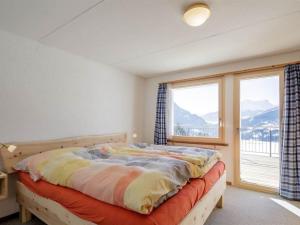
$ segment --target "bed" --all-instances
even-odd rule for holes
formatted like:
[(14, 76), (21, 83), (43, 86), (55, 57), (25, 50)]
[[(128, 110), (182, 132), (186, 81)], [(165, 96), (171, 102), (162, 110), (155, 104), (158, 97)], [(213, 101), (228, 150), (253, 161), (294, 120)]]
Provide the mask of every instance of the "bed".
[[(113, 225), (120, 224), (120, 220), (124, 224), (130, 224), (134, 225), (143, 223), (144, 225), (157, 224), (203, 225), (208, 217), (216, 206), (220, 208), (223, 207), (223, 196), (226, 186), (226, 173), (224, 165), (219, 161), (203, 178), (194, 180), (173, 197), (168, 200), (156, 209), (149, 215), (143, 215), (115, 206), (110, 205), (91, 198), (79, 192), (47, 183), (42, 181), (36, 184), (30, 180), (28, 174), (20, 173), (20, 178), (17, 184), (17, 201), (20, 206), (20, 219), (22, 223), (28, 222), (33, 214), (49, 225), (93, 225), (98, 224)], [(18, 147), (14, 154), (7, 151), (1, 151), (1, 156), (6, 173), (14, 173), (13, 166), (18, 162), (26, 157), (57, 148), (78, 147), (91, 146), (104, 143), (127, 143), (126, 134), (115, 134), (108, 135), (81, 137), (39, 142), (21, 143), (15, 143)], [(94, 217), (102, 212), (106, 212), (106, 219), (102, 220)], [(184, 199), (190, 196), (189, 200), (185, 201), (187, 206), (183, 206), (178, 199)], [(76, 206), (76, 201), (81, 206), (86, 206), (86, 212)], [(70, 198), (61, 200), (60, 197), (72, 196)], [(53, 195), (55, 192), (64, 194), (58, 195)], [(107, 219), (110, 211), (111, 213), (110, 219)], [(115, 216), (119, 220), (112, 220)], [(166, 220), (169, 216), (171, 220)]]

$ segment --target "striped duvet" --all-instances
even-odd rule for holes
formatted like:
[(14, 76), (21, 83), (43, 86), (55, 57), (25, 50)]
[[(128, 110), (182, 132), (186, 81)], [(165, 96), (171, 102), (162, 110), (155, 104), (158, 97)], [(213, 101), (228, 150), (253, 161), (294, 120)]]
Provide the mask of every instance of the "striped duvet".
[(181, 147), (159, 146), (154, 145), (146, 146), (125, 146), (104, 145), (93, 148), (71, 148), (54, 150), (38, 154), (27, 158), (17, 164), (14, 169), (29, 172), (32, 179), (36, 181), (42, 179), (50, 183), (67, 187), (74, 189), (101, 201), (135, 211), (142, 214), (148, 214), (156, 207), (175, 194), (192, 178), (197, 178), (203, 176), (220, 158), (219, 154), (215, 151), (205, 149)]

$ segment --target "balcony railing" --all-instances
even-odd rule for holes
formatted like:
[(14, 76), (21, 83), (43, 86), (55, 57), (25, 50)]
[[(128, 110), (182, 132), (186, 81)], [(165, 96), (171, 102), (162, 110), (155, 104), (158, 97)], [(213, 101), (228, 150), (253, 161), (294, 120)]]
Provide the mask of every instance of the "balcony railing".
[(209, 126), (201, 127), (197, 127), (197, 128), (189, 126), (182, 125), (178, 125), (178, 124), (174, 126), (174, 134), (177, 136), (182, 136), (201, 137), (218, 137), (218, 129), (217, 125), (214, 127), (207, 127)]
[[(240, 149), (241, 153), (246, 153), (251, 154), (262, 155), (272, 157), (279, 157), (279, 139), (280, 135), (278, 127), (247, 127), (240, 129)], [(174, 134), (178, 136), (189, 136), (212, 137), (218, 137), (218, 126), (212, 127), (202, 127), (198, 128), (190, 127), (182, 125), (175, 125), (174, 128)]]
[(280, 135), (279, 128), (277, 127), (262, 127), (256, 128), (249, 127), (245, 128), (241, 128), (240, 131), (240, 152), (245, 153), (261, 155), (272, 157), (279, 157), (279, 143), (280, 143), (279, 139)]

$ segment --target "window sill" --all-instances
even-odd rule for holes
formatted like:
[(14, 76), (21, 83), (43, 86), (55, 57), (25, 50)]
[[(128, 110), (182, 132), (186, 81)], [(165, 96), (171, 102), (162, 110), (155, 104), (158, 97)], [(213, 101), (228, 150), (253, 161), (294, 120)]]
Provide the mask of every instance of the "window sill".
[(217, 146), (221, 146), (225, 147), (228, 146), (228, 143), (218, 142), (208, 142), (202, 141), (204, 142), (198, 141), (193, 141), (185, 140), (181, 140), (167, 139), (167, 142), (172, 144), (173, 143), (189, 144), (200, 145), (206, 145)]

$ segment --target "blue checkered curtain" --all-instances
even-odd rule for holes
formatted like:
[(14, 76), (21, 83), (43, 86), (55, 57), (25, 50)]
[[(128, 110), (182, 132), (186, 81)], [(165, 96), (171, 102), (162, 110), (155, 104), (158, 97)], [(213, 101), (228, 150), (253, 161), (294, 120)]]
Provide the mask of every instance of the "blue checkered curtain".
[(156, 116), (155, 126), (154, 137), (154, 144), (162, 145), (166, 145), (167, 143), (167, 139), (166, 120), (166, 112), (167, 92), (167, 83), (160, 83), (158, 89), (157, 97)]
[(292, 65), (288, 65), (285, 69), (285, 97), (284, 112), (282, 133), (281, 152), (281, 165), (280, 188), (280, 195), (286, 198), (293, 200), (300, 200), (300, 64), (296, 64)]

